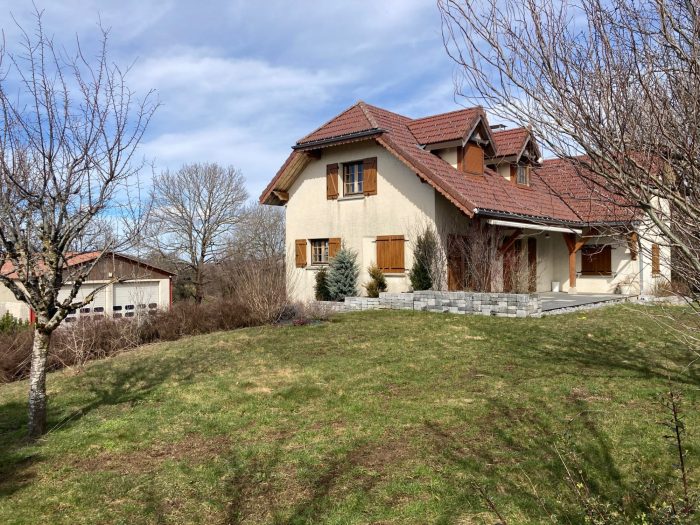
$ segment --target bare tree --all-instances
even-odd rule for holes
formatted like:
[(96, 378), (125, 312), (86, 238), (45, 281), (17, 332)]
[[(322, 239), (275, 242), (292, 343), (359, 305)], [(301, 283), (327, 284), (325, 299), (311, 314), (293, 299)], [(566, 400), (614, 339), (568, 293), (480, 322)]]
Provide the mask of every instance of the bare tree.
[(0, 239), (4, 272), (0, 273), (0, 282), (36, 313), (29, 385), (29, 436), (36, 437), (45, 432), (47, 403), (46, 384), (46, 364), (52, 334), (69, 312), (92, 301), (97, 290), (81, 301), (76, 300), (79, 289), (96, 263), (77, 265), (70, 248), (88, 233), (96, 220), (108, 212), (112, 216), (119, 215), (120, 204), (128, 198), (132, 180), (141, 166), (134, 159), (134, 154), (156, 106), (150, 92), (139, 102), (125, 84), (126, 72), (108, 61), (106, 30), (102, 30), (100, 47), (88, 57), (77, 41), (73, 54), (62, 51), (44, 31), (41, 12), (37, 12), (35, 29), (31, 34), (21, 28), (20, 51), (16, 53), (0, 48), (0, 63), (3, 73), (0, 83), (0, 109), (2, 113), (0, 132)]
[[(648, 242), (640, 248), (649, 251), (652, 242), (667, 248), (660, 256), (666, 259), (671, 252), (673, 275), (688, 284), (687, 290), (698, 300), (700, 292), (700, 96), (700, 19), (697, 2), (682, 0), (579, 0), (556, 2), (549, 0), (486, 0), (480, 3), (462, 0), (438, 0), (446, 49), (463, 72), (457, 94), (483, 105), (490, 113), (514, 123), (529, 126), (550, 152), (569, 161), (587, 185), (591, 200), (587, 205), (619, 214), (619, 229)], [(566, 189), (553, 183), (553, 190), (563, 193)], [(645, 254), (658, 260), (659, 252)]]
[(153, 213), (155, 234), (154, 239), (162, 251), (172, 254), (182, 261), (193, 273), (195, 302), (202, 303), (207, 265), (217, 260), (226, 250), (228, 240), (244, 217), (245, 202), (249, 198), (244, 186), (245, 182), (241, 173), (231, 166), (225, 168), (215, 164), (195, 164), (187, 164), (175, 172), (166, 171), (154, 177)]
[(246, 209), (245, 213), (229, 245), (229, 251), (231, 255), (236, 254), (245, 259), (264, 260), (283, 259), (285, 251), (285, 231), (284, 212), (283, 208), (254, 203)]

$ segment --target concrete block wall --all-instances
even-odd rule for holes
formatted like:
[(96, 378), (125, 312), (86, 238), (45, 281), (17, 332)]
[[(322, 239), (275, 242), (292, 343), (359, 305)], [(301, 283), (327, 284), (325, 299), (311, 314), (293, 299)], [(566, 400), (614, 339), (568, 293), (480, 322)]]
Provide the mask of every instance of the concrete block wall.
[(340, 306), (339, 311), (352, 311), (382, 309), (427, 311), (434, 312), (446, 312), (458, 314), (487, 315), (503, 317), (538, 317), (542, 315), (540, 300), (537, 295), (523, 294), (461, 292), (419, 291), (410, 293), (380, 293), (380, 298), (356, 297), (346, 297), (343, 303), (334, 303)]

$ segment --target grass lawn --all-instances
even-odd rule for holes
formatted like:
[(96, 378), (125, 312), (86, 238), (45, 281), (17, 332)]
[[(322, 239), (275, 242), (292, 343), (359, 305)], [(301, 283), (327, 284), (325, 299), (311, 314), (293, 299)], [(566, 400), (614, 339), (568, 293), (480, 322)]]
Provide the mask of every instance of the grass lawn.
[(667, 416), (657, 400), (672, 374), (683, 392), (691, 464), (700, 468), (699, 368), (685, 368), (691, 357), (652, 322), (643, 308), (622, 306), (564, 316), (522, 320), (389, 311), (344, 314), (320, 325), (255, 328), (207, 335), (147, 347), (90, 365), (80, 373), (65, 371), (49, 375), (51, 432), (38, 445), (24, 443), (27, 382), (0, 386), (0, 523), (127, 523), (330, 523), (495, 523), (474, 486), (481, 486), (513, 524), (547, 522), (552, 513), (564, 523), (580, 523), (558, 454), (577, 453), (573, 466), (589, 479), (591, 490), (612, 501), (625, 497), (640, 479), (670, 480), (676, 475), (672, 450), (658, 422)]

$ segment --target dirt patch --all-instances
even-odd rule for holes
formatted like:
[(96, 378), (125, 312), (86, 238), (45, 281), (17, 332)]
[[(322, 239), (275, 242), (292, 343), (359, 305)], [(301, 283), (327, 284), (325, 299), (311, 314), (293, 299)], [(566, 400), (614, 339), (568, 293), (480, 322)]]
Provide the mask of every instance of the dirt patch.
[(586, 402), (599, 401), (608, 401), (611, 399), (606, 396), (598, 396), (591, 393), (584, 387), (573, 387), (567, 397), (568, 400), (572, 402), (578, 402), (582, 401)]
[(173, 443), (157, 443), (147, 449), (118, 453), (99, 453), (94, 456), (88, 457), (73, 458), (69, 463), (74, 468), (88, 472), (107, 471), (116, 472), (122, 474), (137, 474), (151, 471), (167, 461), (180, 461), (185, 460), (189, 463), (196, 464), (212, 459), (228, 452), (230, 448), (230, 439), (226, 436), (220, 436), (213, 438), (206, 438), (198, 434), (194, 434), (181, 441)]

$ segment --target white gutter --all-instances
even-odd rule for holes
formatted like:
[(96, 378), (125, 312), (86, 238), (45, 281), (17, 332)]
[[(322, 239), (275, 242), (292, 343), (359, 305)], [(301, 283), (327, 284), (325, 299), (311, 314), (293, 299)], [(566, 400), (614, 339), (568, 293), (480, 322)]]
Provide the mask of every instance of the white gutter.
[(579, 235), (583, 235), (583, 230), (565, 227), (552, 226), (548, 226), (529, 223), (525, 223), (495, 219), (488, 219), (487, 223), (492, 225), (505, 227), (527, 229), (531, 230), (546, 231), (569, 233), (574, 233)]

